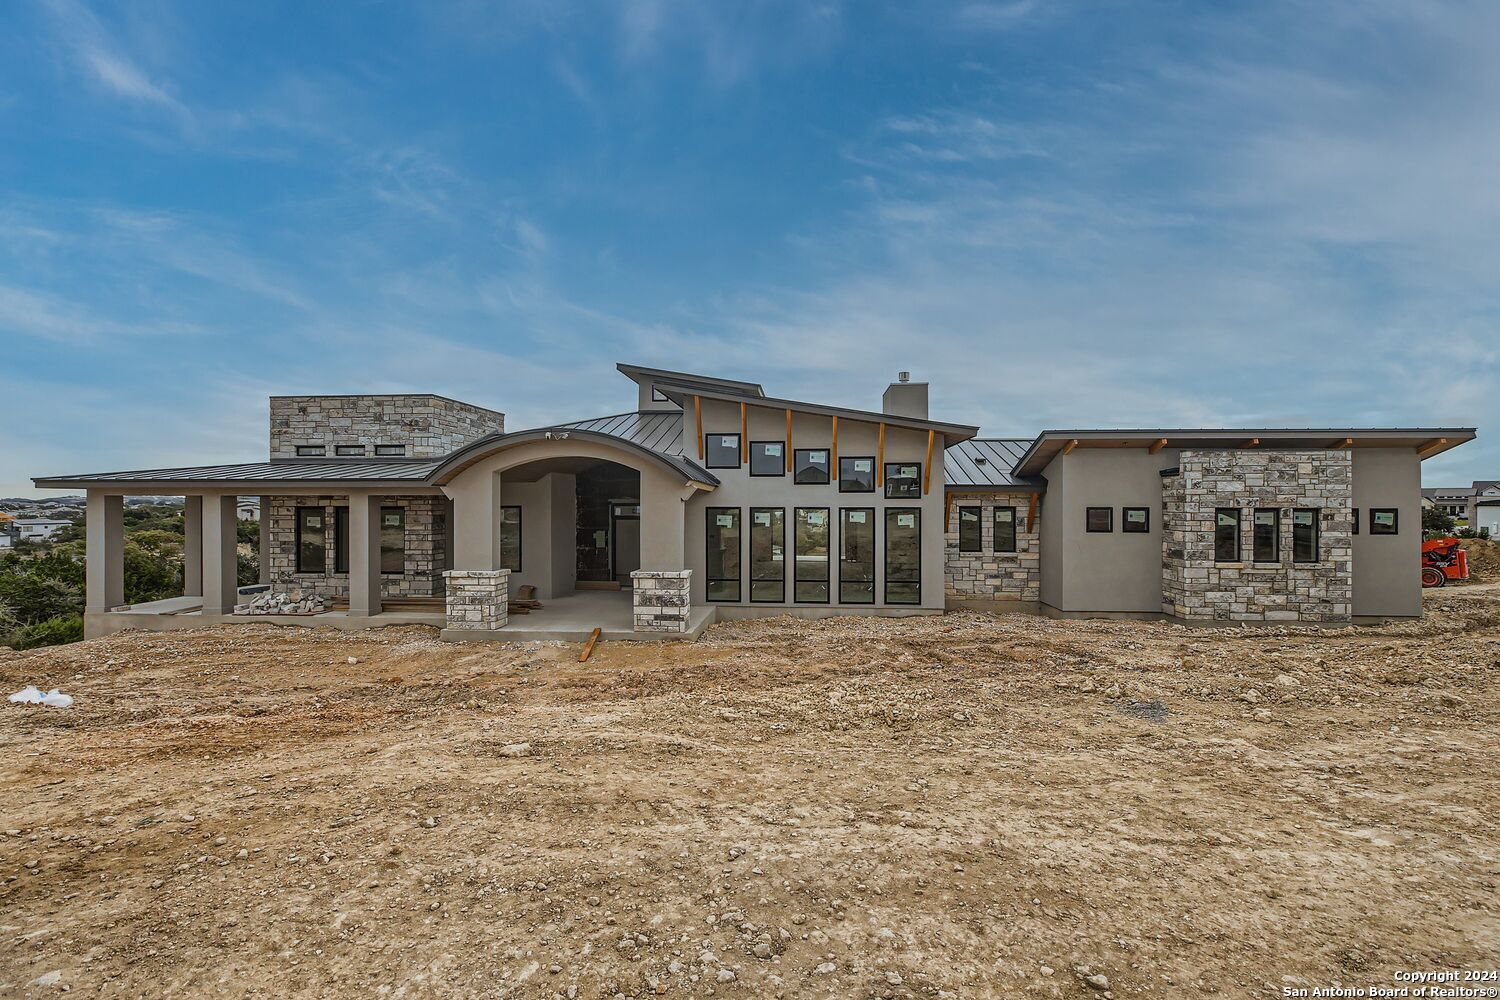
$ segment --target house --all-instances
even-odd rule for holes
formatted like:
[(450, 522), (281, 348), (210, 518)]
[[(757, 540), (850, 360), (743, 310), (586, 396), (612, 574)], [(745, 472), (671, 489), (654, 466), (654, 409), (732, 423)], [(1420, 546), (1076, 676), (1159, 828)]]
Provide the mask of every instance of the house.
[(260, 498), (255, 496), (243, 496), (238, 498), (236, 509), (237, 520), (248, 522), (254, 522), (260, 520)]
[(1466, 512), (1469, 526), (1480, 532), (1486, 532), (1493, 537), (1500, 537), (1500, 481), (1474, 481)]
[(16, 540), (35, 542), (50, 540), (62, 528), (72, 525), (74, 521), (49, 518), (14, 518), (11, 523), (14, 529)]
[[(124, 627), (177, 628), (225, 620), (236, 611), (235, 516), (240, 496), (260, 498), (261, 580), (272, 588), (334, 600), (319, 622), (346, 628), (417, 621), (441, 625), (445, 639), (577, 637), (599, 625), (607, 639), (694, 635), (712, 621), (775, 614), (937, 614), (956, 606), (1024, 611), (1057, 616), (1163, 618), (1187, 623), (1380, 621), (1420, 616), (1420, 462), (1475, 437), (1473, 428), (1046, 430), (1028, 438), (980, 438), (978, 427), (931, 418), (928, 386), (903, 375), (886, 389), (878, 411), (773, 397), (756, 383), (621, 364), (617, 370), (635, 385), (636, 405), (628, 412), (518, 431), (508, 431), (503, 413), (430, 394), (272, 397), (268, 461), (40, 478), (37, 487), (87, 491), (87, 633), (93, 636)], [(188, 541), (184, 598), (123, 608), (121, 507), (125, 494), (185, 494)]]
[(1437, 509), (1454, 518), (1466, 522), (1469, 502), (1474, 495), (1474, 489), (1470, 487), (1437, 487), (1422, 489), (1423, 507)]

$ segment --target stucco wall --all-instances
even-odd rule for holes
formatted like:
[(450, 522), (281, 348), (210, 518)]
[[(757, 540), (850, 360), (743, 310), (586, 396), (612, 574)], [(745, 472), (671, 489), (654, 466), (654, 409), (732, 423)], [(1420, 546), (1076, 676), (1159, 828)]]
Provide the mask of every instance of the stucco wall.
[[(347, 496), (275, 496), (263, 498), (262, 515), (267, 524), (269, 582), (278, 590), (299, 588), (328, 597), (349, 595), (349, 574), (334, 572), (336, 557), (335, 508), (349, 506)], [(382, 505), (405, 508), (405, 568), (402, 576), (382, 575), (381, 592), (383, 596), (438, 596), (443, 594), (442, 574), (446, 557), (446, 505), (440, 496), (394, 497), (382, 499)], [(325, 573), (296, 573), (296, 508), (317, 507), (324, 509), (325, 539)]]
[(365, 445), (365, 457), (374, 458), (376, 445), (405, 444), (407, 457), (430, 457), (444, 455), (477, 438), (504, 430), (504, 414), (434, 395), (275, 396), (270, 398), (270, 458), (296, 458), (296, 445), (325, 445), (325, 457), (336, 458), (336, 445)]
[[(1421, 615), (1420, 550), (1422, 537), (1421, 524), (1420, 461), (1412, 449), (1352, 449), (1353, 503), (1361, 518), (1360, 531), (1353, 538), (1353, 612), (1354, 616), (1413, 617)], [(1369, 509), (1393, 507), (1398, 509), (1398, 535), (1370, 536), (1369, 532)]]
[(519, 594), (521, 586), (535, 586), (538, 597), (544, 600), (573, 593), (576, 577), (575, 529), (576, 513), (576, 480), (572, 474), (550, 473), (532, 482), (507, 482), (502, 475), (500, 504), (521, 506), (522, 548), (522, 567), (510, 576), (511, 594)]

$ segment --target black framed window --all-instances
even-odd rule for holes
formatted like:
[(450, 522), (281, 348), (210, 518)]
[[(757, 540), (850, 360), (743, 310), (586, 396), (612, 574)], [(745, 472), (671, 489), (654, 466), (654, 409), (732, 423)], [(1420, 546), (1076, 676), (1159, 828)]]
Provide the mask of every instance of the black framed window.
[(1215, 513), (1214, 558), (1216, 562), (1240, 562), (1241, 511), (1236, 508), (1217, 508)]
[(406, 545), (405, 536), (405, 510), (401, 507), (380, 507), (380, 569), (382, 574), (391, 575), (400, 575), (404, 573)]
[(780, 441), (751, 441), (750, 446), (750, 476), (781, 477), (785, 475), (786, 468), (785, 453), (785, 443)]
[(1150, 507), (1122, 507), (1121, 533), (1150, 533)]
[(779, 603), (785, 600), (786, 561), (785, 554), (785, 508), (752, 508), (750, 512), (750, 601), (755, 602), (768, 602)]
[(996, 506), (993, 511), (993, 541), (994, 551), (998, 553), (1017, 552), (1017, 509), (1012, 506)]
[(875, 459), (871, 457), (839, 457), (839, 492), (875, 492)]
[(1351, 510), (1352, 518), (1351, 516), (1352, 535), (1360, 535), (1360, 509), (1356, 507)]
[(958, 548), (959, 552), (974, 553), (982, 552), (982, 533), (981, 508), (974, 506), (959, 506), (957, 510), (958, 524)]
[(873, 604), (875, 600), (875, 551), (876, 533), (874, 508), (842, 508), (840, 512), (839, 547), (839, 602), (847, 604)]
[(711, 507), (706, 509), (706, 600), (718, 602), (737, 602), (741, 600), (741, 511), (737, 508)]
[(509, 570), (513, 573), (521, 573), (523, 562), (522, 533), (522, 507), (514, 505), (501, 506), (500, 531), (500, 559), (501, 567)]
[(326, 445), (295, 445), (295, 454), (299, 457), (321, 457), (326, 455)]
[(830, 512), (828, 508), (807, 508), (797, 507), (794, 514), (794, 601), (806, 603), (828, 603), (830, 598)]
[(403, 444), (376, 444), (374, 452), (375, 456), (390, 457), (396, 457), (405, 456), (407, 446)]
[(334, 533), (335, 562), (334, 571), (337, 575), (349, 573), (349, 508), (345, 506), (340, 506), (333, 509), (334, 519), (333, 527)]
[(338, 457), (360, 457), (366, 455), (366, 446), (361, 444), (343, 444), (339, 445), (335, 445), (335, 455)]
[(919, 499), (921, 495), (921, 463), (886, 463), (884, 469), (884, 479), (885, 497), (893, 499)]
[(705, 464), (707, 468), (739, 468), (741, 464), (741, 436), (736, 434), (705, 434)]
[(885, 571), (885, 604), (921, 604), (921, 511), (916, 508), (887, 507), (885, 511)]
[(1398, 519), (1399, 511), (1395, 508), (1369, 508), (1369, 535), (1398, 535)]
[(830, 483), (830, 453), (828, 449), (794, 449), (794, 482), (799, 485), (825, 485)]
[(295, 520), (296, 548), (296, 573), (320, 573), (326, 572), (326, 513), (323, 507), (297, 507)]
[(1292, 512), (1292, 531), (1293, 561), (1303, 563), (1317, 562), (1319, 558), (1319, 534), (1318, 513), (1317, 509), (1297, 509)]
[(1275, 563), (1280, 562), (1280, 529), (1281, 511), (1277, 509), (1256, 509), (1252, 515), (1252, 558), (1254, 562)]
[(1093, 533), (1107, 533), (1113, 531), (1113, 507), (1087, 507), (1086, 512), (1086, 532)]

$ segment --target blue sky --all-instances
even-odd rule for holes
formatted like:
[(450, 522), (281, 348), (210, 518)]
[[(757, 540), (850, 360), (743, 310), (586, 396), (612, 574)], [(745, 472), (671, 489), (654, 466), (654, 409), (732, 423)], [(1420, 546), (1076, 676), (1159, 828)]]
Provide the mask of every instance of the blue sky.
[(291, 392), (433, 391), (504, 410), (515, 428), (629, 409), (632, 387), (611, 369), (619, 359), (754, 379), (778, 394), (869, 408), (899, 368), (932, 381), (934, 416), (982, 423), (985, 434), (1027, 436), (1046, 426), (1479, 425), (1482, 439), (1426, 464), (1428, 484), (1500, 477), (1500, 449), (1486, 432), (1500, 414), (1500, 108), (1500, 5), (1421, 2), (1078, 3), (1007, 0), (950, 4), (615, 2), (233, 4), (21, 0), (6, 6), (0, 45), (0, 302), (0, 495), (31, 494), (31, 475), (260, 458), (266, 451), (266, 395)]

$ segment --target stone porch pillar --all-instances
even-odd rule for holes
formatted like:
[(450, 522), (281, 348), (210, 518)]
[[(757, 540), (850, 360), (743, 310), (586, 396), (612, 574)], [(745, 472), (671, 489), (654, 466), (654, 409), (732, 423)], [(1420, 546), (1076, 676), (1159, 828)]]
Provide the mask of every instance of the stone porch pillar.
[(204, 495), (201, 499), (201, 559), (203, 614), (232, 615), (237, 599), (237, 495)]
[(508, 623), (509, 569), (492, 570), (448, 570), (445, 574), (447, 629), (458, 631), (494, 631), (504, 628)]
[(349, 615), (355, 617), (375, 615), (381, 613), (381, 549), (380, 496), (351, 494), (349, 500)]
[(183, 557), (184, 561), (183, 596), (203, 596), (203, 537), (202, 532), (203, 498), (197, 494), (184, 497), (184, 540)]
[(653, 632), (684, 633), (688, 632), (691, 613), (691, 570), (639, 570), (632, 573), (632, 594), (635, 631)]
[(86, 498), (86, 562), (85, 567), (86, 611), (93, 613), (107, 611), (124, 603), (123, 558), (123, 495), (107, 495), (98, 490), (88, 490)]

